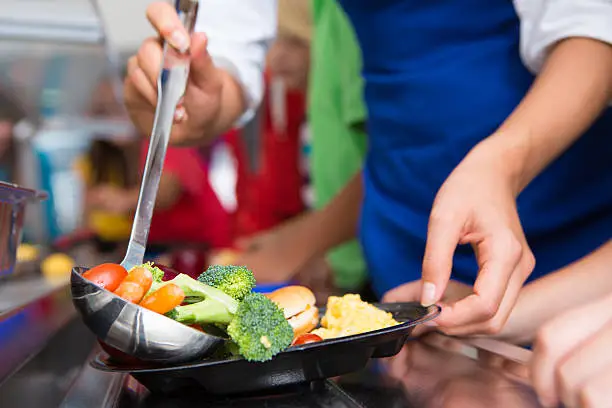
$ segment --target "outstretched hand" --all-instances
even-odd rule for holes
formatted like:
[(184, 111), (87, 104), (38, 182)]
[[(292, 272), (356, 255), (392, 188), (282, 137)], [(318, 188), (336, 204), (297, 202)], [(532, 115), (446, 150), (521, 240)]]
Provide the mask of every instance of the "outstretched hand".
[(447, 304), (436, 322), (440, 330), (450, 335), (495, 334), (502, 329), (518, 297), (521, 288), (535, 266), (535, 260), (525, 238), (516, 208), (516, 188), (510, 176), (506, 173), (499, 155), (492, 154), (483, 147), (476, 147), (454, 170), (440, 189), (435, 200), (430, 217), (426, 247), (423, 263), (421, 300), (426, 306), (440, 301), (448, 285), (453, 265), (453, 256), (457, 246), (461, 244), (470, 244), (474, 249), (479, 269), (477, 278), (471, 293), (462, 298)]

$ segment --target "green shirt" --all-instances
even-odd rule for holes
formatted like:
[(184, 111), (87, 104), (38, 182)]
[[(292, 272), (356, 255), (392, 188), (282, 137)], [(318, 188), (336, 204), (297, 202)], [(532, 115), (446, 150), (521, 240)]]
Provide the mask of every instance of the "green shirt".
[[(313, 0), (314, 37), (312, 44), (312, 63), (309, 94), (309, 123), (311, 131), (311, 175), (315, 193), (316, 207), (320, 208), (329, 202), (346, 184), (353, 175), (361, 168), (366, 148), (367, 137), (363, 130), (367, 112), (363, 98), (363, 81), (361, 77), (361, 53), (353, 29), (344, 12), (335, 0)], [(359, 243), (355, 240), (332, 251), (327, 257), (334, 271), (337, 285), (343, 289), (355, 289), (365, 282), (366, 269)]]

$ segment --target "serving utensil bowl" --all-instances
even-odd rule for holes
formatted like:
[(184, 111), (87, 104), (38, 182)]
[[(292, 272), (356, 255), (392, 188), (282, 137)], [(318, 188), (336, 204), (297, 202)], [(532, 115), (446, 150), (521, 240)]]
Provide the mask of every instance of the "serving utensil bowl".
[(71, 290), (74, 305), (86, 325), (103, 343), (143, 362), (167, 365), (192, 361), (210, 356), (225, 342), (224, 338), (205, 333), (177, 322), (133, 303), (128, 302), (109, 291), (84, 278), (82, 274), (88, 270), (77, 266), (71, 273)]

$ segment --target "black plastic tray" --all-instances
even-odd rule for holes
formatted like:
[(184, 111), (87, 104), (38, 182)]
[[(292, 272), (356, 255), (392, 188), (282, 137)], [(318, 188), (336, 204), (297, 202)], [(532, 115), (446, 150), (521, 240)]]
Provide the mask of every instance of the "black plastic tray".
[(269, 361), (261, 363), (253, 363), (240, 358), (217, 360), (206, 360), (174, 366), (154, 367), (118, 365), (110, 361), (105, 353), (101, 353), (90, 363), (94, 368), (105, 371), (128, 373), (153, 393), (171, 394), (188, 389), (198, 389), (213, 394), (235, 394), (266, 390), (336, 377), (364, 369), (371, 358), (385, 358), (398, 354), (415, 326), (435, 318), (440, 312), (439, 306), (423, 307), (416, 303), (394, 303), (375, 305), (381, 309), (391, 312), (400, 324), (396, 326), (363, 334), (328, 340), (289, 348)]

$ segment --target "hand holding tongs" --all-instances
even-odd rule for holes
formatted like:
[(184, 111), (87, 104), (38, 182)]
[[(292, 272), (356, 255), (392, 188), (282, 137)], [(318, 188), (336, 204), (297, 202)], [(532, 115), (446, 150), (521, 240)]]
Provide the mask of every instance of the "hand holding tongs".
[[(143, 263), (149, 231), (165, 157), (177, 106), (185, 91), (189, 72), (190, 59), (189, 50), (181, 52), (165, 43), (163, 51), (162, 65), (158, 81), (158, 99), (148, 153), (143, 175), (138, 202), (127, 252), (121, 265), (128, 270), (135, 266)], [(180, 20), (190, 36), (193, 32), (198, 8), (198, 0), (175, 0), (175, 7)]]

